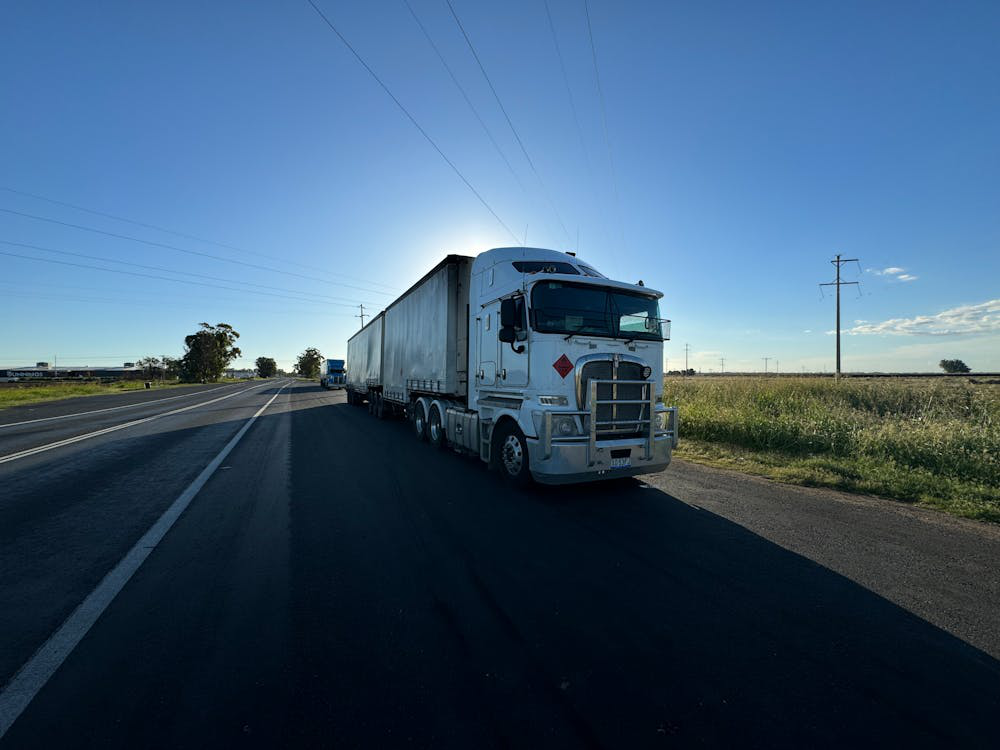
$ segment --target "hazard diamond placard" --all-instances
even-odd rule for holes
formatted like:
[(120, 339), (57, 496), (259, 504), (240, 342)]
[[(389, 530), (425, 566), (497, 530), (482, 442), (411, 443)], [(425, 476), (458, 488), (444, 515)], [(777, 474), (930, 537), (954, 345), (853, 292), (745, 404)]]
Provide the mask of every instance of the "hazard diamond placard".
[(562, 378), (565, 378), (573, 368), (573, 364), (564, 353), (560, 358), (556, 360), (553, 364), (554, 369), (559, 373)]

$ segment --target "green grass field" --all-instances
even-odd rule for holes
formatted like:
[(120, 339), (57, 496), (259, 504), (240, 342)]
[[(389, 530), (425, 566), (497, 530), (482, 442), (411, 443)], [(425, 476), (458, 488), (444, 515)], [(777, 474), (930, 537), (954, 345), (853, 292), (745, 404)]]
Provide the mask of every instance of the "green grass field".
[[(82, 396), (118, 393), (145, 388), (142, 381), (124, 381), (110, 384), (91, 383), (40, 385), (34, 385), (0, 388), (0, 408)], [(153, 388), (177, 387), (176, 381), (167, 381), (166, 384), (155, 383)]]
[(839, 384), (828, 378), (691, 377), (666, 379), (663, 403), (680, 406), (681, 441), (677, 457), (753, 473), (792, 483), (861, 492), (928, 506), (970, 518), (1000, 522), (1000, 384), (974, 384), (965, 379), (909, 379), (845, 378)]

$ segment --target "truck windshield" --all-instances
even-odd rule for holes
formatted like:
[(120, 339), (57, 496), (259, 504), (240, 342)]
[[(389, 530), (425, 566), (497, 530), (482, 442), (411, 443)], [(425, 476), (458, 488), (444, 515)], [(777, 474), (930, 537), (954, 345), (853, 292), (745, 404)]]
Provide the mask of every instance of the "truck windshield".
[(532, 292), (532, 301), (534, 328), (540, 332), (589, 335), (616, 338), (663, 340), (663, 334), (657, 299), (649, 296), (602, 287), (543, 280), (535, 285)]

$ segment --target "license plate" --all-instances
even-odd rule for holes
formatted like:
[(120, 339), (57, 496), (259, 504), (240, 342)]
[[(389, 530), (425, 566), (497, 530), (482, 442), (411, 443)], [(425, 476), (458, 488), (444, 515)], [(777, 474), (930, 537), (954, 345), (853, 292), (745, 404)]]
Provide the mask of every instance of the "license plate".
[(631, 464), (630, 457), (624, 457), (620, 458), (611, 458), (611, 469), (617, 469), (630, 468)]

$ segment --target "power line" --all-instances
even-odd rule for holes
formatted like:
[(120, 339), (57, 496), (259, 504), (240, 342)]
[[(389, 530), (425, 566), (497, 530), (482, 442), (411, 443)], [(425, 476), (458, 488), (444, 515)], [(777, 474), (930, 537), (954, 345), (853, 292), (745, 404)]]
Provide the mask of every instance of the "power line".
[(551, 35), (558, 59), (563, 81), (566, 89), (575, 126), (588, 169), (590, 171), (590, 164), (589, 153), (586, 147), (582, 129), (568, 77), (563, 56), (562, 55), (550, 8), (549, 0), (544, 0), (544, 5)]
[(479, 57), (472, 42), (450, 0), (445, 0), (470, 50), (499, 107), (524, 157), (540, 185), (544, 196), (549, 204), (569, 242), (572, 242), (572, 238), (555, 205), (544, 181), (539, 173), (497, 92)]
[(131, 219), (118, 215), (100, 211), (82, 206), (33, 193), (4, 186), (0, 186), (0, 190), (14, 194), (24, 196), (98, 216), (169, 234), (175, 236), (221, 247), (243, 253), (279, 261), (306, 269), (317, 271), (332, 276), (336, 276), (394, 290), (392, 286), (355, 277), (344, 274), (332, 273), (319, 267), (293, 261), (263, 253), (247, 250), (231, 244), (225, 243), (170, 229), (157, 225)]
[(854, 262), (858, 263), (858, 258), (850, 259), (842, 259), (841, 255), (837, 254), (835, 259), (830, 261), (836, 267), (836, 278), (834, 282), (820, 283), (821, 293), (824, 286), (836, 286), (836, 370), (835, 377), (838, 381), (841, 376), (841, 314), (840, 291), (841, 286), (848, 285), (860, 286), (859, 282), (845, 282), (841, 280), (841, 266), (846, 263)]
[(0, 251), (0, 255), (47, 263), (88, 269), (139, 277), (148, 278), (233, 291), (245, 294), (248, 293), (282, 298), (302, 302), (318, 303), (332, 305), (338, 305), (341, 303), (326, 302), (322, 300), (312, 300), (293, 296), (260, 291), (243, 289), (204, 282), (173, 278), (118, 269), (114, 269), (47, 258), (41, 258), (25, 255)]
[(322, 11), (313, 0), (306, 0), (312, 7), (324, 22), (334, 33), (397, 106), (427, 141), (503, 228), (517, 241), (517, 237), (485, 199), (424, 129), (361, 56), (332, 22)]
[(369, 293), (392, 296), (391, 292), (370, 289), (340, 282), (333, 282), (298, 273), (223, 257), (209, 253), (183, 248), (173, 245), (116, 233), (28, 213), (0, 207), (0, 212), (67, 227), (124, 240), (131, 241), (150, 246), (162, 248), (233, 264), (304, 279), (329, 285), (355, 289)]
[(402, 0), (415, 21), (456, 87), (460, 92), (463, 98), (484, 131), (500, 157), (523, 192), (527, 195), (527, 190), (488, 127), (471, 100), (466, 91), (459, 81), (427, 30), (411, 6), (409, 0)]
[[(218, 281), (218, 277), (194, 272), (180, 271), (164, 267), (147, 265), (100, 256), (63, 250), (25, 243), (4, 240), (0, 240), (0, 244), (37, 250), (50, 253), (124, 265), (132, 267)], [(344, 306), (353, 306), (357, 303), (352, 300), (315, 293), (260, 284), (230, 278), (224, 280), (230, 283), (240, 284), (275, 291), (286, 292), (297, 295), (305, 295), (321, 298), (316, 300)]]
[(606, 106), (602, 88), (589, 8), (589, 0), (584, 0), (585, 13), (595, 75), (596, 86), (598, 94), (602, 119), (603, 130), (608, 156), (613, 192), (623, 249), (625, 244), (624, 229), (621, 216), (621, 210), (616, 173), (611, 144), (607, 119)]

